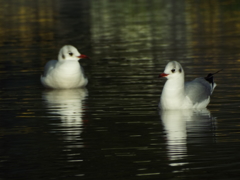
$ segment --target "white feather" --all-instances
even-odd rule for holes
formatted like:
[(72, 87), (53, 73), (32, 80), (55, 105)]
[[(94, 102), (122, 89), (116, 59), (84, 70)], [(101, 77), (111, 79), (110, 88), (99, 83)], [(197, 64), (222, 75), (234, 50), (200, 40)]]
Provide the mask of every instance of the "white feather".
[(48, 88), (59, 89), (64, 89), (77, 88), (86, 86), (88, 82), (87, 78), (84, 77), (83, 71), (79, 62), (77, 61), (80, 59), (80, 55), (81, 55), (75, 47), (70, 45), (66, 45), (61, 48), (58, 56), (58, 60), (52, 60), (48, 62), (45, 66), (44, 70), (44, 74), (41, 77), (41, 81), (44, 86)]
[(181, 65), (181, 64), (176, 61), (170, 61), (166, 66), (164, 72), (161, 76), (163, 76), (167, 78), (167, 80), (163, 88), (162, 94), (160, 98), (159, 108), (164, 109), (185, 109), (198, 108), (196, 109), (204, 108), (209, 104), (210, 100), (210, 96), (216, 86), (215, 82), (214, 84), (208, 82), (205, 78), (197, 78), (190, 82), (184, 82), (184, 71)]

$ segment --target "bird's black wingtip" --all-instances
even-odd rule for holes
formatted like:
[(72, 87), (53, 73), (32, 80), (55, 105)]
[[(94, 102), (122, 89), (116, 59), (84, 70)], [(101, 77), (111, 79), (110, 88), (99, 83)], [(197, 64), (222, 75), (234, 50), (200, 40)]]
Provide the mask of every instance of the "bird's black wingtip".
[(218, 71), (214, 73), (210, 73), (206, 76), (208, 77), (205, 77), (205, 80), (212, 84), (214, 83), (213, 79), (213, 75), (218, 73), (224, 69), (222, 69), (218, 70)]

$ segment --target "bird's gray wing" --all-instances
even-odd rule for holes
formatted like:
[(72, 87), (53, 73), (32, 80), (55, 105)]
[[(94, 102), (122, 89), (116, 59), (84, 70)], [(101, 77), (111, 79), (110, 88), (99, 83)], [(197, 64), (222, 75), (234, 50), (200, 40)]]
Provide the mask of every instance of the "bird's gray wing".
[(203, 78), (197, 78), (190, 82), (186, 82), (185, 85), (185, 92), (187, 97), (191, 100), (193, 104), (202, 102), (203, 101), (207, 99), (208, 99), (212, 92), (212, 88), (209, 82), (207, 81)]
[(48, 62), (47, 63), (44, 68), (44, 73), (43, 75), (45, 78), (48, 73), (49, 72), (53, 69), (58, 61), (56, 60), (51, 60)]

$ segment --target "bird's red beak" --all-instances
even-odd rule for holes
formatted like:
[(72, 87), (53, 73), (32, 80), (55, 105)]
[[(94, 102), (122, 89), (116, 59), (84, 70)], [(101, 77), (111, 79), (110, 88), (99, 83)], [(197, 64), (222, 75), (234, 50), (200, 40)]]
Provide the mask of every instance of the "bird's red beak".
[(83, 54), (82, 53), (79, 57), (78, 55), (78, 58), (83, 59), (89, 59), (89, 57)]
[(170, 74), (163, 73), (158, 76), (160, 77), (165, 77), (169, 75)]

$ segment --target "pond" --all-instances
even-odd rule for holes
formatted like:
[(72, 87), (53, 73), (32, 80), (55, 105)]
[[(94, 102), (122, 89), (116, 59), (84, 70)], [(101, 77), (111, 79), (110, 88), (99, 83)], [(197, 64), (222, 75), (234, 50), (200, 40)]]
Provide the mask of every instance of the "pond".
[[(128, 1), (94, 0), (46, 1), (12, 0), (0, 7), (0, 47), (0, 93), (0, 118), (0, 179), (104, 179), (122, 179), (126, 180), (143, 179), (235, 179), (239, 177), (240, 159), (240, 95), (239, 91), (240, 61), (240, 3), (236, 0), (195, 1), (141, 0)], [(202, 110), (160, 111), (158, 107), (159, 99), (165, 80), (157, 78), (168, 62), (174, 60), (179, 61), (184, 68), (187, 81), (224, 69), (214, 76), (217, 84), (208, 107)], [(46, 61), (57, 58), (59, 49), (66, 44), (72, 44), (82, 53), (92, 58), (80, 60), (90, 83), (83, 89), (55, 90), (45, 89), (39, 81)]]

